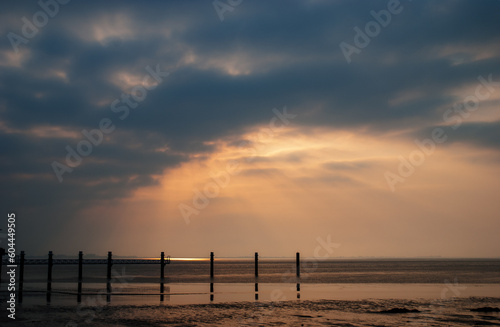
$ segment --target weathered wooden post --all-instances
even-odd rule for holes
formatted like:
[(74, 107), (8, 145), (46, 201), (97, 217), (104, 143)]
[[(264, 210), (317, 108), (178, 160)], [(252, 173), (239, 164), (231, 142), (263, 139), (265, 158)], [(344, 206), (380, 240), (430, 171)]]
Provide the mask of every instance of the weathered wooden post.
[(108, 252), (107, 263), (107, 280), (109, 281), (111, 280), (112, 262), (112, 252), (110, 251)]
[(211, 295), (210, 294), (210, 299), (212, 302), (214, 297), (213, 295), (214, 289), (214, 285), (213, 281), (214, 277), (214, 252), (211, 252), (210, 257), (210, 289)]
[[(298, 251), (296, 254), (296, 270), (297, 282), (296, 287), (297, 291), (300, 291), (300, 254)], [(297, 298), (301, 297), (300, 296), (298, 293)]]
[(23, 294), (24, 272), (25, 256), (25, 252), (23, 251), (21, 251), (20, 257), (20, 261), (19, 280), (18, 298), (18, 302), (21, 303), (22, 303), (23, 299)]
[[(255, 292), (258, 292), (258, 274), (259, 276), (258, 269), (258, 252), (255, 252)], [(256, 294), (256, 299), (258, 299), (258, 294)]]
[(258, 275), (258, 252), (255, 252), (255, 276), (257, 279)]
[(210, 275), (211, 281), (214, 277), (214, 252), (211, 252), (210, 257)]
[(83, 252), (81, 251), (79, 251), (78, 264), (78, 279), (77, 302), (80, 303), (81, 301), (82, 291), (83, 271)]
[(108, 294), (112, 292), (111, 284), (111, 280), (112, 264), (112, 252), (110, 251), (108, 252), (107, 265), (107, 292)]
[(109, 303), (111, 300), (111, 294), (112, 290), (111, 283), (111, 275), (113, 262), (112, 261), (112, 252), (110, 251), (108, 251), (107, 266), (107, 290), (106, 301)]
[(296, 275), (299, 279), (300, 277), (300, 254), (298, 251), (296, 254)]
[(164, 301), (164, 279), (165, 261), (165, 256), (164, 252), (161, 252), (160, 266), (160, 293), (161, 293), (160, 297), (160, 301)]
[(2, 273), (1, 275), (3, 261), (3, 257), (6, 253), (5, 249), (4, 248), (0, 248), (0, 285), (1, 283), (1, 279)]
[(165, 261), (165, 256), (164, 252), (161, 252), (161, 261), (160, 259), (161, 269), (160, 273), (161, 279), (162, 284), (164, 281), (164, 277)]
[(48, 268), (47, 287), (47, 291), (46, 298), (47, 302), (50, 302), (51, 300), (51, 290), (52, 276), (53, 258), (53, 252), (51, 251), (49, 251), (48, 258)]

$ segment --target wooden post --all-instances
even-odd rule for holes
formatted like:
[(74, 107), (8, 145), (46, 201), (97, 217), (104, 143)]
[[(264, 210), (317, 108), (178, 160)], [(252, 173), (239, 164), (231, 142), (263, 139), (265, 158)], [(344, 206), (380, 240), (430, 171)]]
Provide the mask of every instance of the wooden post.
[(210, 277), (212, 281), (214, 277), (214, 252), (211, 252), (210, 257)]
[(5, 249), (4, 248), (0, 248), (0, 285), (1, 283), (1, 278), (2, 274), (1, 273), (2, 269), (3, 257), (6, 253)]
[(165, 256), (164, 252), (161, 252), (161, 263), (160, 261), (161, 269), (160, 273), (161, 279), (162, 284), (164, 281), (164, 276), (165, 260)]
[(111, 293), (112, 289), (111, 288), (111, 283), (112, 259), (112, 252), (110, 251), (108, 252), (107, 265), (107, 293)]
[(165, 256), (164, 252), (161, 252), (160, 269), (160, 293), (161, 293), (160, 297), (160, 301), (164, 301), (164, 295), (163, 297), (164, 289), (164, 279), (165, 261)]
[(53, 252), (51, 251), (49, 251), (48, 258), (48, 268), (47, 287), (47, 291), (46, 298), (47, 302), (50, 302), (51, 300), (51, 290), (52, 276), (53, 258)]
[(21, 303), (22, 303), (23, 299), (23, 290), (24, 270), (25, 256), (25, 252), (23, 251), (21, 251), (20, 257), (20, 261), (19, 280), (18, 298), (18, 302)]
[(257, 295), (258, 289), (258, 252), (255, 252), (255, 293), (256, 291), (255, 297), (256, 301), (258, 298), (258, 293)]
[(81, 301), (82, 291), (83, 271), (83, 252), (81, 251), (79, 251), (78, 264), (78, 279), (77, 302), (80, 303)]
[[(296, 254), (296, 271), (297, 281), (296, 288), (297, 292), (300, 292), (300, 254), (298, 251)], [(300, 298), (300, 294), (297, 294), (297, 298)]]
[(211, 252), (210, 257), (210, 290), (211, 294), (210, 297), (210, 301), (213, 301), (214, 295), (213, 296), (214, 289), (214, 285), (213, 281), (214, 277), (214, 252)]
[(296, 254), (296, 275), (299, 279), (300, 277), (300, 254), (298, 251)]
[(257, 279), (258, 275), (258, 252), (255, 252), (255, 276)]

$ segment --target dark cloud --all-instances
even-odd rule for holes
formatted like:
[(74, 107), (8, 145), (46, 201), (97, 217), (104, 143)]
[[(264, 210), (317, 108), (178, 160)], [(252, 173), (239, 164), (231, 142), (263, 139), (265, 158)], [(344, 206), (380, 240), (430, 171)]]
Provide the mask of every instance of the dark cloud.
[[(286, 106), (290, 112), (298, 115), (293, 125), (337, 129), (360, 128), (379, 134), (412, 128), (421, 130), (423, 135), (442, 120), (442, 111), (456, 102), (453, 90), (475, 83), (477, 75), (498, 74), (500, 63), (498, 52), (500, 22), (497, 17), (499, 1), (421, 1), (415, 2), (401, 1), (404, 10), (393, 18), (348, 65), (338, 44), (343, 41), (353, 44), (355, 26), (362, 27), (373, 18), (369, 12), (387, 8), (387, 1), (289, 1), (286, 6), (278, 2), (245, 1), (220, 22), (211, 2), (173, 1), (105, 1), (72, 2), (59, 8), (59, 12), (26, 44), (19, 45), (20, 53), (17, 58), (6, 36), (9, 32), (21, 33), (23, 15), (30, 18), (40, 8), (35, 1), (5, 1), (0, 4), (0, 30), (4, 35), (0, 50), (0, 135), (0, 176), (3, 186), (0, 194), (3, 208), (25, 207), (28, 222), (40, 219), (53, 223), (63, 221), (80, 209), (103, 201), (127, 198), (136, 188), (157, 183), (155, 176), (190, 159), (193, 154), (203, 157), (218, 149), (212, 142), (223, 138), (235, 146), (240, 146), (240, 133), (257, 124), (267, 124), (273, 116), (272, 108)], [(55, 159), (63, 163), (67, 145), (75, 147), (79, 140), (65, 135), (41, 137), (32, 131), (38, 128), (57, 127), (79, 134), (81, 130), (97, 128), (102, 118), (110, 118), (117, 129), (59, 184), (50, 165)], [(112, 101), (127, 93), (115, 80), (122, 73), (141, 78), (147, 73), (145, 67), (158, 65), (170, 74), (123, 120), (109, 109)], [(499, 148), (498, 123), (469, 123), (462, 126), (450, 139)], [(364, 168), (345, 164), (330, 163), (328, 169)], [(289, 157), (286, 162), (300, 161), (299, 157)], [(263, 171), (247, 171), (254, 175)]]
[(445, 145), (450, 145), (458, 143), (464, 143), (471, 144), (475, 146), (500, 150), (500, 122), (461, 122), (461, 125), (434, 126), (423, 129), (411, 134), (415, 138), (420, 140), (427, 139), (431, 139), (435, 129), (443, 129), (443, 134), (446, 139), (442, 144)]

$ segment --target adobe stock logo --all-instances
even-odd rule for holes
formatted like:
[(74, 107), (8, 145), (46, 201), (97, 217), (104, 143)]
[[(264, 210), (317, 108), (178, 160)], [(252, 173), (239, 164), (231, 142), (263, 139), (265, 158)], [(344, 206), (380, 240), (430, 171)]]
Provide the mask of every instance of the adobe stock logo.
[(220, 21), (223, 22), (224, 20), (224, 16), (225, 12), (233, 12), (235, 8), (236, 7), (240, 5), (243, 1), (244, 0), (228, 0), (224, 1), (220, 0), (214, 0), (212, 4), (218, 16)]

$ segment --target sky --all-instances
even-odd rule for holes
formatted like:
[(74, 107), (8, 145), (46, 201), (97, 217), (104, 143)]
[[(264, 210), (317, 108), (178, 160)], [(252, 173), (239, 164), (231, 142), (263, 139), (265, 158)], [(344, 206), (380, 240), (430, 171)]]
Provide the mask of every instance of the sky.
[(157, 256), (162, 250), (173, 257), (207, 257), (212, 250), (219, 257), (253, 256), (254, 251), (265, 257), (292, 257), (297, 251), (308, 257), (500, 257), (500, 200), (500, 23), (498, 16), (500, 1), (328, 1), (324, 0), (278, 1), (221, 0), (211, 1), (0, 1), (0, 203), (4, 232), (10, 211), (16, 214), (16, 249), (30, 255), (90, 253), (104, 255), (107, 251), (126, 256)]

